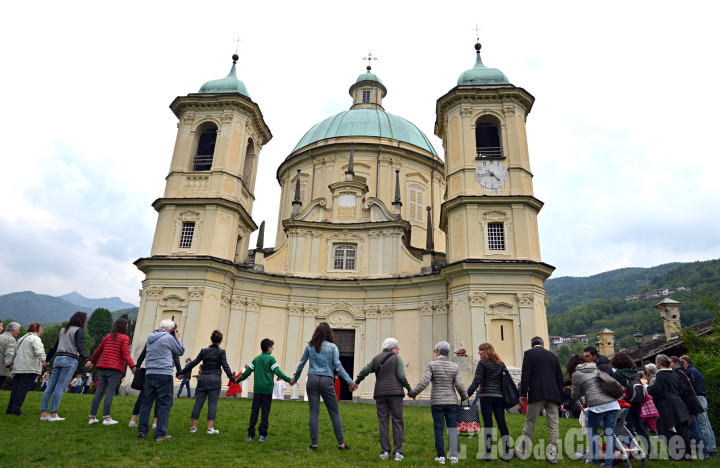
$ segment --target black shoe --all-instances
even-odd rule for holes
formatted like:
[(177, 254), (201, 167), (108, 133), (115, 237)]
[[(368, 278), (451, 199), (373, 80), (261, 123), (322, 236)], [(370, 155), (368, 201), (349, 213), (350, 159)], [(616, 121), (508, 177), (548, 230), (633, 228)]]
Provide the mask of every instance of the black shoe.
[(318, 446), (317, 446), (310, 445), (306, 448), (311, 451), (316, 451), (318, 448)]
[(345, 446), (338, 446), (338, 450), (342, 451), (345, 450), (353, 450), (346, 444), (343, 445)]
[(142, 440), (146, 439), (146, 434), (142, 432), (138, 432), (137, 439), (138, 440)]

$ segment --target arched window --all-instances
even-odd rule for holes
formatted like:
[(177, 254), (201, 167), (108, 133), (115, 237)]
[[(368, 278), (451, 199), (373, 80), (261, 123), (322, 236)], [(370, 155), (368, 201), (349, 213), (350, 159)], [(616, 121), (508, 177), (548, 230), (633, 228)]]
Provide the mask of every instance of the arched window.
[(500, 140), (500, 130), (498, 124), (490, 116), (483, 116), (477, 121), (475, 129), (476, 149), (476, 158), (503, 158)]
[(252, 183), (253, 175), (253, 171), (255, 163), (256, 156), (255, 151), (255, 146), (253, 140), (249, 138), (246, 150), (245, 159), (242, 177), (243, 182), (246, 188), (251, 191), (253, 190)]
[(356, 246), (352, 244), (336, 244), (333, 248), (333, 268), (337, 270), (354, 270), (356, 265)]
[(201, 133), (199, 139), (196, 153), (193, 159), (193, 171), (207, 171), (211, 170), (217, 135), (217, 128), (213, 126), (214, 127), (208, 128)]

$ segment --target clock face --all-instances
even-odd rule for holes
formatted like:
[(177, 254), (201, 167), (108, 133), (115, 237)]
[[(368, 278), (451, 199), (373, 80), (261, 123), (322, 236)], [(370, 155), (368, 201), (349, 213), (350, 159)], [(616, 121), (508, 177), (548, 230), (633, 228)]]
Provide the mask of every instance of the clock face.
[(483, 161), (476, 167), (476, 178), (482, 187), (495, 190), (503, 187), (508, 179), (508, 170), (500, 161)]

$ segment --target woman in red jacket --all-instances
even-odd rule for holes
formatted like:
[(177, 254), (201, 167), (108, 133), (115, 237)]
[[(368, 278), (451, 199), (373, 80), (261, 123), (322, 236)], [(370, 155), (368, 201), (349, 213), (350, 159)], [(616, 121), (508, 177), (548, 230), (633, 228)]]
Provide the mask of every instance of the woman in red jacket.
[(128, 320), (121, 318), (114, 322), (111, 333), (105, 336), (102, 342), (93, 355), (91, 361), (101, 371), (91, 406), (89, 424), (99, 422), (96, 416), (100, 401), (104, 397), (103, 425), (113, 425), (118, 423), (109, 416), (115, 392), (123, 376), (125, 362), (130, 368), (134, 375), (136, 368), (129, 351), (129, 338), (126, 334), (128, 326)]

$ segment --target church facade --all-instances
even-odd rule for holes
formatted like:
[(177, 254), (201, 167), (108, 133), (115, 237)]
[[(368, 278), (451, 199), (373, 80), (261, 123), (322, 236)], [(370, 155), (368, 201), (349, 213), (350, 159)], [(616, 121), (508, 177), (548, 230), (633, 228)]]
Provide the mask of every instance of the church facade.
[[(285, 373), (293, 372), (316, 325), (325, 320), (334, 329), (344, 367), (352, 376), (379, 351), (385, 337), (398, 338), (409, 381), (419, 380), (438, 340), (449, 341), (467, 384), (475, 371), (478, 344), (491, 342), (511, 371), (518, 372), (523, 352), (536, 334), (547, 339), (545, 281), (554, 269), (541, 261), (537, 217), (543, 203), (534, 197), (525, 124), (535, 98), (523, 89), (510, 84), (502, 71), (484, 66), (477, 43), (475, 66), (461, 74), (455, 87), (437, 100), (435, 134), (443, 140), (444, 158), (440, 157), (426, 136), (408, 120), (385, 111), (382, 101), (388, 90), (370, 67), (350, 87), (351, 108), (312, 126), (276, 171), (282, 194), (274, 247), (266, 248), (263, 225), (255, 249), (249, 245), (249, 234), (259, 228), (252, 216), (256, 182), (269, 183), (269, 176), (257, 173), (259, 155), (272, 136), (260, 109), (236, 75), (236, 55), (228, 77), (207, 82), (199, 92), (176, 98), (170, 106), (180, 122), (164, 195), (152, 204), (159, 216), (150, 256), (134, 262), (145, 275), (132, 353), (138, 355), (148, 334), (166, 317), (178, 323), (187, 356), (193, 357), (207, 345), (212, 330), (222, 330), (229, 364), (237, 372), (259, 352), (263, 337), (275, 340), (274, 354)], [(359, 399), (371, 399), (374, 383), (371, 375), (352, 396)]]

